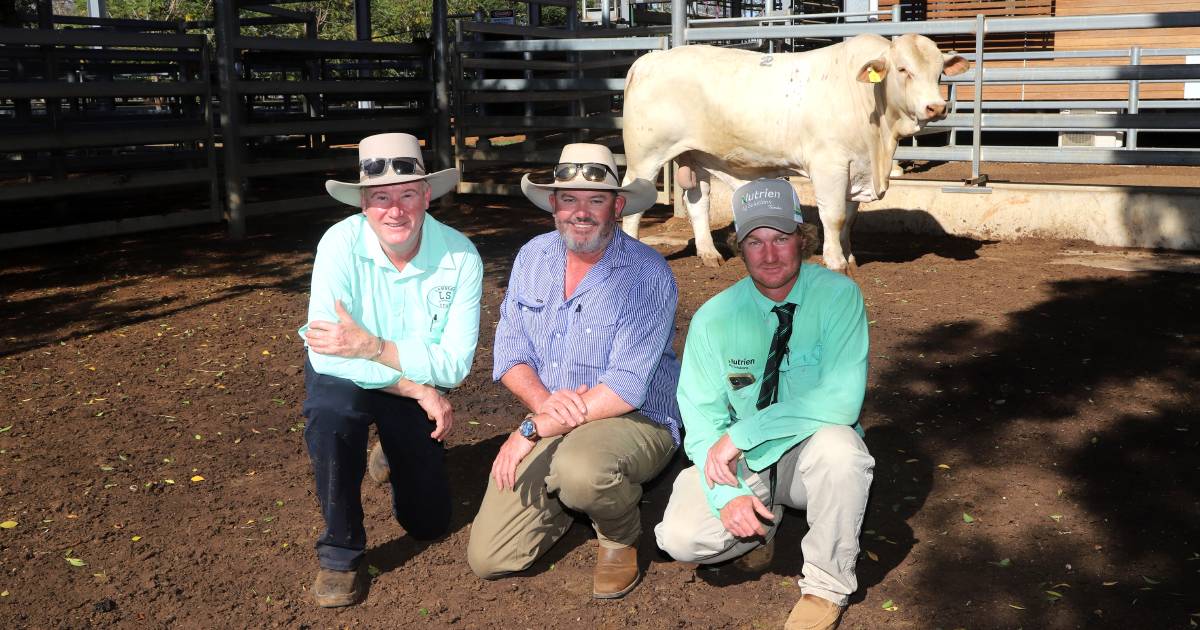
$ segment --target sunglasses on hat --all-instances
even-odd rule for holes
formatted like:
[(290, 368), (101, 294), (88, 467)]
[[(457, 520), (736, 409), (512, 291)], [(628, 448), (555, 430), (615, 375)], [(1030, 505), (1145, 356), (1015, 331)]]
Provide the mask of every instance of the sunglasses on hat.
[(554, 179), (561, 182), (575, 179), (576, 175), (581, 175), (584, 180), (592, 182), (603, 182), (610, 173), (615, 181), (620, 181), (616, 173), (606, 164), (590, 162), (592, 163), (560, 163), (555, 166), (553, 172)]
[(378, 177), (386, 173), (387, 167), (390, 163), (393, 172), (397, 175), (426, 174), (415, 158), (403, 157), (395, 157), (391, 158), (369, 158), (360, 161), (360, 171), (368, 178)]

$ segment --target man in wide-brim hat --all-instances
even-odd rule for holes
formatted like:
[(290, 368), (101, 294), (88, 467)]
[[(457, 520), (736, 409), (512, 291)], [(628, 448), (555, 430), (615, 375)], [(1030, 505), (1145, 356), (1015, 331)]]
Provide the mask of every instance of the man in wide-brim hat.
[(307, 324), (299, 330), (307, 345), (305, 435), (325, 527), (315, 546), (321, 567), (312, 592), (317, 604), (327, 607), (355, 604), (363, 595), (362, 563), (366, 541), (360, 497), (370, 424), (376, 424), (382, 452), (391, 463), (390, 480), (395, 517), (409, 535), (423, 541), (441, 536), (449, 525), (451, 502), (441, 441), (453, 427), (453, 411), (442, 392), (461, 383), (470, 369), (478, 337), (482, 263), (476, 249), (465, 236), (426, 214), (430, 201), (454, 189), (459, 177), (455, 169), (427, 173), (418, 139), (406, 133), (389, 133), (365, 137), (359, 145), (359, 178), (357, 182), (326, 181), (326, 189), (333, 198), (362, 210), (327, 229), (318, 246), (314, 263)]
[(492, 578), (527, 568), (565, 533), (574, 519), (569, 509), (589, 516), (599, 539), (592, 594), (597, 598), (620, 598), (634, 588), (640, 576), (637, 559), (641, 486), (664, 469), (679, 443), (678, 412), (674, 396), (679, 367), (672, 346), (678, 286), (662, 255), (615, 228), (620, 215), (642, 212), (656, 201), (653, 184), (642, 179), (621, 185), (611, 151), (597, 144), (569, 144), (563, 150), (550, 183), (534, 183), (526, 174), (521, 190), (538, 207), (553, 214), (557, 230), (534, 238), (521, 249), (515, 260), (496, 331), (493, 375), (527, 407), (529, 414), (512, 418), (515, 430), (508, 436), (493, 464), (486, 493), (471, 530), (467, 561), (478, 576)]

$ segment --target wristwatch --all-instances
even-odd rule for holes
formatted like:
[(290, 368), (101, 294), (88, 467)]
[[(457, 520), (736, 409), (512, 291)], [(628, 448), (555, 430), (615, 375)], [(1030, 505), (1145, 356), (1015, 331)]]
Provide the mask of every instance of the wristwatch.
[(526, 416), (519, 426), (518, 431), (521, 436), (531, 441), (537, 442), (540, 438), (537, 431), (537, 427), (533, 420), (534, 414), (531, 413), (526, 415)]

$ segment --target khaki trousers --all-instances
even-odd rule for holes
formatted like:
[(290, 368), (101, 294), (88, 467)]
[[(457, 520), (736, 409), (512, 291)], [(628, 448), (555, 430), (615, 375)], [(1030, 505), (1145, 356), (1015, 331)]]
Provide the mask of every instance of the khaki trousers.
[(574, 519), (566, 508), (589, 515), (601, 545), (611, 547), (635, 546), (641, 532), (639, 504), (642, 494), (641, 484), (655, 477), (668, 463), (676, 447), (668, 429), (635, 412), (625, 416), (596, 420), (578, 427), (565, 435), (542, 439), (518, 467), (515, 489), (501, 491), (490, 476), (483, 502), (471, 528), (467, 559), (474, 573), (483, 578), (492, 578), (527, 568), (565, 533)]
[(784, 454), (773, 469), (778, 476), (774, 497), (770, 496), (770, 471), (749, 475), (746, 481), (757, 497), (772, 510), (775, 517), (764, 539), (741, 539), (730, 534), (709, 507), (704, 491), (702, 469), (694, 466), (682, 471), (676, 480), (662, 522), (655, 527), (657, 545), (677, 560), (705, 564), (727, 561), (742, 555), (773, 538), (782, 519), (784, 505), (806, 511), (809, 530), (801, 542), (803, 558), (802, 577), (798, 582), (803, 594), (813, 594), (843, 606), (858, 586), (855, 571), (859, 547), (859, 536), (873, 473), (874, 461), (861, 437), (849, 426), (832, 425), (823, 428)]

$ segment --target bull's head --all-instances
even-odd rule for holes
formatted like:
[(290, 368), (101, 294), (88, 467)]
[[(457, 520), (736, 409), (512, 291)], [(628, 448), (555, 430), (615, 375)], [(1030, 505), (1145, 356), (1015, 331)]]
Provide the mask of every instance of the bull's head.
[(879, 57), (871, 60), (862, 66), (857, 76), (858, 81), (869, 83), (884, 83), (887, 108), (899, 114), (901, 118), (913, 122), (913, 128), (898, 130), (904, 135), (911, 135), (929, 122), (944, 118), (946, 114), (946, 100), (942, 97), (938, 83), (941, 75), (953, 76), (964, 72), (970, 68), (971, 63), (959, 55), (941, 53), (934, 42), (925, 36), (909, 34), (892, 39), (887, 50)]

